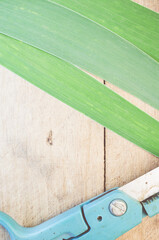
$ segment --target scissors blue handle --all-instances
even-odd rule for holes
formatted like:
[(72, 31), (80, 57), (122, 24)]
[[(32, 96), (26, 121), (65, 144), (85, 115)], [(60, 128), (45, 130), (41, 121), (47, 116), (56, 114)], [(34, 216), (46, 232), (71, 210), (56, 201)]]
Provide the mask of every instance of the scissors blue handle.
[[(147, 215), (153, 216), (159, 212), (159, 194), (158, 194), (150, 200), (141, 203), (136, 200), (132, 198), (122, 191), (118, 189), (113, 189), (96, 197), (73, 208), (35, 227), (27, 228), (21, 226), (17, 223), (9, 216), (1, 211), (0, 214), (0, 223), (3, 227), (7, 229), (9, 233), (12, 240), (71, 240), (75, 239), (84, 240), (94, 240), (98, 239), (103, 240), (113, 240), (117, 238), (137, 225), (141, 223), (143, 217)], [(110, 210), (110, 204), (115, 200), (121, 201), (125, 203), (126, 209), (121, 216), (115, 216)]]

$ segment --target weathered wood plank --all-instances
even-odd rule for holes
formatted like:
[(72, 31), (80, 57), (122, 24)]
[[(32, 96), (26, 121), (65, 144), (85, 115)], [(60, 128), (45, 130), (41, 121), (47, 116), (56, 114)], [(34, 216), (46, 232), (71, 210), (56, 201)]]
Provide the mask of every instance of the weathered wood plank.
[[(75, 205), (80, 203), (102, 192), (104, 187), (104, 163), (103, 159), (104, 151), (104, 140), (103, 127), (67, 106), (22, 79), (4, 68), (0, 66), (0, 204), (0, 210), (5, 212), (12, 216), (16, 221), (25, 226), (31, 226), (36, 225)], [(0, 240), (8, 240), (9, 238), (5, 231), (0, 230)]]
[[(147, 152), (124, 139), (111, 131), (107, 130), (106, 133), (106, 176), (105, 174), (106, 182), (106, 188), (108, 189), (117, 186), (121, 186), (131, 181), (155, 168), (159, 166), (159, 159)], [(143, 223), (138, 226), (134, 229), (120, 237), (119, 240), (137, 240), (135, 239), (144, 240), (150, 240), (159, 239), (159, 216), (144, 219)], [(140, 108), (155, 118), (159, 120), (159, 112), (141, 101), (119, 89), (115, 87), (110, 84), (108, 84), (112, 89)], [(152, 9), (152, 10), (159, 11), (159, 0), (136, 0), (136, 2)]]
[[(124, 139), (111, 131), (107, 130), (106, 133), (106, 167), (105, 184), (107, 189), (118, 186), (121, 186), (131, 181), (155, 168), (159, 166), (159, 159), (147, 152)], [(119, 238), (121, 240), (134, 240), (138, 239), (143, 240), (150, 240), (159, 239), (159, 215), (151, 219), (149, 218), (144, 219), (143, 223), (139, 226)], [(159, 120), (159, 113), (158, 111), (143, 103), (137, 99), (111, 85), (109, 85), (113, 90), (119, 93), (127, 99), (154, 117)]]

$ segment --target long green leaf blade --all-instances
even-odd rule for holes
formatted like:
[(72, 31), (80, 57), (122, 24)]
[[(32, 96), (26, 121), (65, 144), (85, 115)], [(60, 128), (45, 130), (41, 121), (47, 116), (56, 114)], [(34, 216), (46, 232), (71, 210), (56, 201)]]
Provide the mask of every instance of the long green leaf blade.
[(117, 133), (141, 147), (159, 157), (159, 122), (140, 110), (108, 88), (77, 68), (68, 63), (49, 54), (37, 49), (17, 40), (15, 40), (0, 33), (0, 63), (6, 67), (40, 88), (67, 104)]
[(112, 83), (143, 100), (159, 110), (159, 64), (153, 59), (131, 44), (105, 28), (102, 26), (64, 7), (58, 5), (52, 1), (42, 0), (37, 1), (33, 0), (28, 1), (26, 0), (0, 0), (0, 32), (13, 37), (34, 46), (77, 66), (94, 74)]
[(99, 0), (82, 0), (75, 1), (73, 0), (50, 0), (51, 2), (55, 2), (72, 10), (84, 16), (109, 29), (123, 38), (126, 39), (133, 44), (159, 62), (159, 14), (148, 9), (130, 0)]

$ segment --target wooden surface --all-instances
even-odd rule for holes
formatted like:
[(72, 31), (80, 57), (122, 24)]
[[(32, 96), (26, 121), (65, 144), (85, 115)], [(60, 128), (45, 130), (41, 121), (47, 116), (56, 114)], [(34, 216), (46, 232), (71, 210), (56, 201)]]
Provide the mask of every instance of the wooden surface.
[[(138, 177), (159, 165), (158, 159), (150, 154), (112, 132), (103, 128), (103, 127), (55, 99), (45, 93), (4, 68), (0, 66), (0, 210), (5, 212), (12, 216), (18, 223), (24, 226), (34, 226), (70, 208), (112, 187), (121, 186)], [(150, 240), (159, 239), (159, 215), (151, 219), (147, 218), (137, 227), (119, 238), (121, 240)], [(113, 86), (108, 84), (113, 89), (145, 111), (154, 117), (159, 120), (159, 112), (147, 105)], [(159, 11), (159, 0), (138, 0), (137, 2), (146, 6), (154, 10)], [(0, 232), (0, 240), (9, 240), (10, 238), (5, 230), (1, 227)]]

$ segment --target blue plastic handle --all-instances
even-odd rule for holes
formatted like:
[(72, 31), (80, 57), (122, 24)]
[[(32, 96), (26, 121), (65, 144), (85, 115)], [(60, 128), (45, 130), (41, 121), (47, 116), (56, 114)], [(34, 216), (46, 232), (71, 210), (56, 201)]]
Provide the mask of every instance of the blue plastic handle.
[[(69, 240), (75, 239), (84, 240), (98, 240), (96, 239), (105, 240), (113, 240), (120, 236), (132, 228), (141, 223), (143, 215), (142, 214), (142, 205), (137, 201), (133, 199), (127, 195), (123, 192), (117, 189), (113, 189), (100, 195), (59, 215), (37, 226), (30, 228), (26, 228), (22, 227), (18, 224), (10, 217), (4, 213), (0, 211), (0, 224), (4, 226), (8, 231), (10, 235), (12, 240)], [(119, 217), (115, 216), (110, 212), (109, 207), (111, 202), (116, 199), (124, 200), (127, 206), (127, 210), (125, 214)]]
[(81, 232), (84, 232), (87, 228), (84, 221), (83, 222), (83, 217), (81, 213), (81, 208), (82, 207), (78, 206), (74, 208), (73, 208), (66, 212), (57, 216), (39, 225), (34, 227), (28, 228), (23, 227), (16, 223), (11, 217), (6, 214), (2, 212), (0, 212), (0, 225), (2, 225), (9, 233), (12, 240), (57, 240), (68, 239), (81, 234)]

